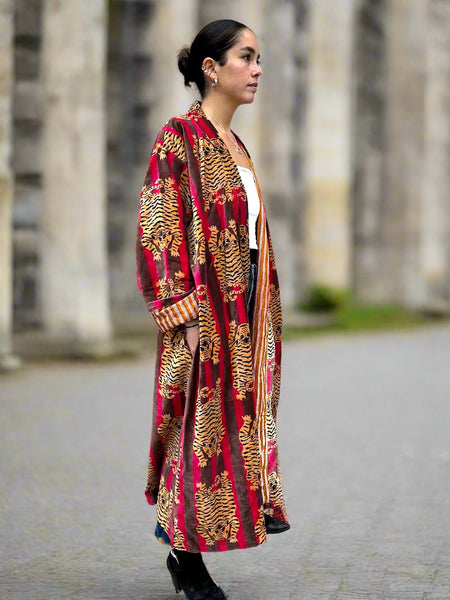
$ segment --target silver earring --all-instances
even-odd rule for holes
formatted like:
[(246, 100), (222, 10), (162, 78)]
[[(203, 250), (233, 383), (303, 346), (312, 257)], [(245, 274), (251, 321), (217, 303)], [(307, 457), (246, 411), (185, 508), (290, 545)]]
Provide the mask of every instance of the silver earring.
[(211, 85), (213, 89), (214, 88), (217, 86), (218, 82), (218, 78), (216, 77), (215, 77)]
[(202, 66), (202, 71), (205, 72), (206, 70), (205, 66)]

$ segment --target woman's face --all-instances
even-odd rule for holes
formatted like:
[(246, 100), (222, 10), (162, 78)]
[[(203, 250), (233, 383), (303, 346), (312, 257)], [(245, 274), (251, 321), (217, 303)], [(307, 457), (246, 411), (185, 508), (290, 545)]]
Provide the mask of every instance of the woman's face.
[(258, 85), (258, 80), (262, 73), (260, 62), (260, 55), (258, 42), (256, 37), (253, 32), (248, 29), (243, 29), (237, 41), (228, 51), (226, 56), (227, 60), (226, 64), (222, 67), (219, 63), (215, 63), (215, 70), (218, 81), (218, 85), (216, 89), (227, 101), (236, 105), (252, 103), (256, 93)]

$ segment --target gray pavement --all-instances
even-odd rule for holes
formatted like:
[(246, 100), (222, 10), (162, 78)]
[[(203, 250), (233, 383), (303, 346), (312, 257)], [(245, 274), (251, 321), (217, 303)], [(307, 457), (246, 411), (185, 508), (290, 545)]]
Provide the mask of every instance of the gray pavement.
[[(300, 340), (285, 344), (283, 394), (279, 420), (281, 453), (292, 531), (273, 537), (261, 548), (206, 556), (205, 560), (232, 600), (450, 600), (450, 327), (403, 332)], [(1, 600), (78, 599), (175, 600), (176, 596), (164, 565), (166, 549), (153, 540), (154, 509), (147, 506), (143, 494), (150, 419), (153, 371), (150, 355), (135, 361), (105, 364), (37, 364), (0, 379), (1, 408), (1, 521), (2, 531), (0, 596)]]

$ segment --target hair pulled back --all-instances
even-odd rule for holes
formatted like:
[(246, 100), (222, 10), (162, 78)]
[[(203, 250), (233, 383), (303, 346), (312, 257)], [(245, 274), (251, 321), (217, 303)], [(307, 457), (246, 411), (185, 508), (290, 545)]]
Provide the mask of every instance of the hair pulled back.
[(186, 46), (178, 53), (178, 67), (184, 78), (185, 87), (189, 87), (192, 82), (196, 84), (202, 98), (205, 96), (205, 81), (202, 69), (203, 60), (207, 57), (210, 57), (222, 66), (226, 63), (226, 53), (236, 42), (242, 29), (248, 29), (247, 26), (234, 20), (223, 19), (211, 22), (201, 29), (192, 43), (190, 48)]

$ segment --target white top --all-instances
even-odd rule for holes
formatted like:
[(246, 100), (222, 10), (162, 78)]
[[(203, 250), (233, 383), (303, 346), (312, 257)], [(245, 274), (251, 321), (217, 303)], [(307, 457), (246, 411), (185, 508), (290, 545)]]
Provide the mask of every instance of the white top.
[(260, 210), (260, 200), (255, 180), (254, 179), (252, 171), (248, 168), (238, 166), (239, 173), (246, 192), (247, 197), (249, 221), (249, 245), (251, 249), (257, 249), (256, 227), (256, 223)]

